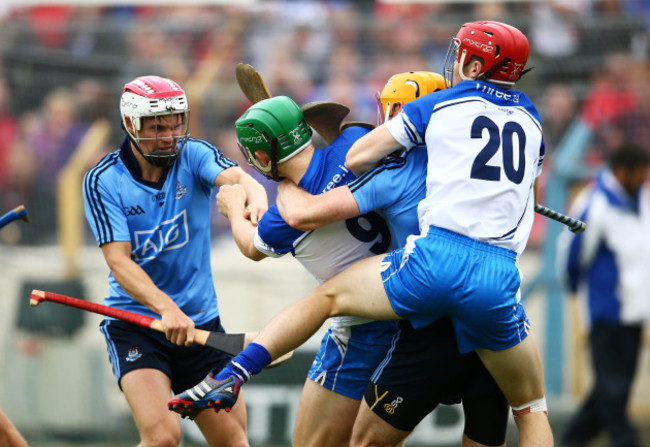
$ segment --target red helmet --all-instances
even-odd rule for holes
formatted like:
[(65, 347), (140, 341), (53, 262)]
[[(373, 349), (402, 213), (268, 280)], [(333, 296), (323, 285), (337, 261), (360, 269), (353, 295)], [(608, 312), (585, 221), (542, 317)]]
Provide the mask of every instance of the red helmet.
[[(157, 76), (141, 76), (126, 84), (123, 89), (120, 104), (120, 110), (123, 122), (124, 128), (145, 160), (154, 165), (163, 167), (171, 165), (181, 152), (189, 136), (189, 108), (185, 93), (177, 83), (169, 79)], [(157, 119), (164, 116), (170, 116), (173, 122), (180, 124), (180, 135), (173, 137), (178, 140), (173, 150), (169, 151), (157, 151), (159, 144), (165, 137), (144, 138), (141, 134), (144, 118), (152, 118)], [(156, 149), (149, 153), (143, 153), (140, 143), (146, 140), (156, 140)], [(131, 125), (127, 127), (127, 121)]]
[[(529, 43), (525, 35), (515, 27), (504, 23), (491, 21), (477, 21), (463, 24), (456, 36), (452, 39), (445, 63), (445, 76), (448, 86), (452, 86), (453, 72), (453, 63), (458, 61), (462, 66), (468, 62), (472, 56), (477, 56), (484, 61), (484, 70), (477, 79), (484, 80), (503, 85), (512, 86), (522, 76), (529, 54)], [(461, 78), (468, 79), (463, 75), (461, 69)]]

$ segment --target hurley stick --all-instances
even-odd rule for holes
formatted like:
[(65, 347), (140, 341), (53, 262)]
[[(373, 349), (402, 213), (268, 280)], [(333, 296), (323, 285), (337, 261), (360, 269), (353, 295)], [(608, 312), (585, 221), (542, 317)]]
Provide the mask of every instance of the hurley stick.
[[(34, 307), (45, 301), (49, 301), (110, 317), (164, 333), (165, 329), (161, 321), (157, 319), (127, 311), (67, 296), (34, 289), (30, 294), (30, 305)], [(195, 329), (194, 343), (213, 348), (234, 356), (244, 349), (257, 336), (257, 332), (230, 334), (199, 329)], [(290, 358), (294, 352), (290, 352), (271, 363), (267, 368), (278, 366)]]
[(237, 81), (244, 95), (254, 104), (265, 99), (271, 98), (271, 94), (260, 74), (249, 64), (241, 63), (237, 64), (235, 72)]
[(350, 110), (346, 105), (340, 103), (325, 101), (318, 101), (308, 103), (302, 106), (301, 109), (306, 120), (309, 125), (329, 144), (340, 134), (341, 123), (345, 117), (349, 114)]
[(576, 233), (580, 233), (586, 230), (586, 226), (585, 222), (567, 216), (563, 214), (539, 204), (535, 204), (535, 212), (550, 218), (556, 221), (568, 226), (570, 231)]
[[(350, 111), (348, 107), (339, 103), (324, 101), (319, 101), (306, 104), (300, 108), (308, 124), (329, 144), (340, 134), (342, 120), (348, 115)], [(241, 90), (248, 99), (254, 104), (272, 96), (261, 75), (249, 64), (240, 63), (236, 65), (235, 73), (238, 84)]]
[(27, 210), (24, 205), (20, 205), (0, 217), (0, 228), (1, 228), (13, 221), (19, 219), (21, 219), (26, 222), (30, 222), (30, 219)]

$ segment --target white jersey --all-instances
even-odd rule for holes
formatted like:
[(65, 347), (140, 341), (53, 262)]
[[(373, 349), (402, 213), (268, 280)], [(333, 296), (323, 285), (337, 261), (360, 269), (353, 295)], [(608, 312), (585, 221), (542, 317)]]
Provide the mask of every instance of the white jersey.
[(647, 284), (650, 273), (650, 239), (647, 234), (650, 227), (650, 184), (646, 183), (635, 197), (631, 197), (609, 169), (605, 169), (577, 196), (570, 210), (571, 214), (586, 222), (589, 230), (578, 234), (563, 232), (558, 240), (558, 265), (562, 266), (561, 272), (573, 292), (578, 292), (588, 317), (586, 324), (605, 321), (626, 324), (637, 324), (650, 321), (650, 290)]
[[(282, 218), (276, 205), (272, 205), (259, 222), (254, 242), (257, 249), (268, 256), (277, 257), (290, 253), (321, 283), (360, 260), (375, 255), (387, 252), (391, 246), (390, 232), (387, 224), (377, 213), (372, 212), (344, 221), (335, 222), (312, 231), (305, 232), (291, 228)], [(354, 174), (345, 167), (345, 157), (353, 142), (369, 131), (360, 127), (349, 127), (325, 149), (316, 149), (309, 166), (298, 186), (313, 194), (323, 193), (332, 188), (346, 184), (355, 178)], [(346, 326), (363, 324), (374, 320), (351, 316), (332, 317), (332, 326)], [(363, 294), (361, 286), (358, 293)]]
[[(298, 236), (291, 240), (290, 253), (321, 283), (362, 259), (387, 252), (390, 248), (390, 232), (385, 221), (378, 213), (370, 212), (363, 215), (343, 221), (337, 221), (312, 231), (304, 232), (292, 229), (285, 232), (285, 236)], [(271, 215), (278, 213), (273, 220), (277, 225), (279, 216), (277, 209), (274, 205), (265, 214), (266, 222), (261, 221), (255, 239), (255, 246), (261, 252), (269, 256), (278, 257), (286, 253), (281, 246), (274, 245), (277, 241), (261, 235), (265, 235), (267, 226), (271, 226)], [(282, 231), (277, 227), (273, 230), (276, 234)]]
[(420, 227), (424, 232), (430, 225), (443, 228), (477, 240), (506, 248), (521, 254), (527, 242), (534, 218), (534, 181), (540, 174), (545, 151), (539, 115), (532, 103), (523, 93), (499, 88), (492, 84), (478, 81), (463, 81), (453, 88), (430, 94), (405, 105), (400, 117), (386, 122), (387, 127), (395, 139), (408, 149), (418, 144), (426, 143), (428, 154), (426, 198), (420, 202), (418, 209)]

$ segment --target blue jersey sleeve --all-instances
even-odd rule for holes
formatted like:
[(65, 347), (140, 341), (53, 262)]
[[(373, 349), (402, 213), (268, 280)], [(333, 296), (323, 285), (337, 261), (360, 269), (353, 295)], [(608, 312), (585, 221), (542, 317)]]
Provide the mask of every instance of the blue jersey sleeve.
[(349, 183), (348, 185), (359, 208), (361, 215), (370, 211), (380, 209), (382, 210), (395, 205), (403, 195), (404, 183), (400, 181), (403, 173), (406, 172), (398, 169), (405, 167), (406, 159), (403, 155), (399, 157), (392, 157), (382, 160), (381, 164)]
[(83, 189), (85, 216), (99, 246), (116, 241), (131, 241), (130, 234), (125, 213), (122, 205), (118, 200), (120, 195), (115, 193), (115, 189), (120, 187), (120, 181), (115, 181), (113, 173), (106, 171), (117, 162), (117, 154), (115, 153), (107, 156), (94, 167), (86, 173), (83, 182)]
[(188, 140), (189, 163), (194, 173), (201, 179), (205, 186), (210, 188), (214, 186), (216, 177), (224, 170), (230, 167), (237, 166), (237, 164), (229, 159), (215, 146), (205, 140), (195, 139)]
[(288, 225), (281, 216), (275, 203), (264, 214), (258, 224), (256, 243), (256, 248), (262, 252), (270, 256), (280, 256), (292, 251), (294, 246), (294, 242), (302, 236), (304, 232), (293, 228)]
[(362, 214), (372, 210), (380, 211), (387, 220), (393, 242), (393, 248), (402, 247), (409, 235), (419, 233), (419, 225), (417, 213), (417, 207), (419, 203), (426, 195), (426, 173), (428, 156), (425, 147), (419, 147), (409, 152), (395, 157), (384, 159), (380, 165), (359, 177), (348, 185)]

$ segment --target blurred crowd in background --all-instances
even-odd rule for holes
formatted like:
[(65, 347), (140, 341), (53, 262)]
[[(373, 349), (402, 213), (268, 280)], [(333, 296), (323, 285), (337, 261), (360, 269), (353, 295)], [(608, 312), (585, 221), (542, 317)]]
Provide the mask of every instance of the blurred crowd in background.
[[(288, 95), (300, 104), (320, 100), (338, 101), (351, 107), (348, 119), (376, 123), (376, 93), (393, 73), (411, 70), (441, 71), (450, 38), (463, 22), (483, 19), (504, 21), (518, 27), (528, 35), (532, 49), (528, 65), (536, 68), (517, 84), (539, 106), (547, 148), (546, 177), (553, 168), (553, 151), (573, 121), (579, 118), (595, 133), (584, 161), (587, 167), (598, 167), (610, 150), (628, 139), (650, 150), (650, 2), (643, 0), (591, 0), (488, 2), (443, 2), (394, 5), (377, 1), (247, 1), (239, 5), (154, 7), (148, 6), (0, 6), (0, 214), (24, 203), (30, 211), (33, 223), (0, 233), (0, 244), (56, 244), (57, 179), (60, 172), (77, 149), (88, 128), (99, 119), (109, 120), (112, 131), (95, 160), (116, 149), (124, 135), (119, 128), (118, 101), (123, 84), (138, 76), (152, 74), (173, 78), (186, 89), (192, 116), (191, 135), (213, 141), (228, 157), (247, 167), (236, 146), (233, 123), (249, 104), (236, 84), (234, 67), (239, 61), (251, 64), (261, 73), (273, 95)], [(214, 238), (228, 231), (227, 222), (214, 212)]]

